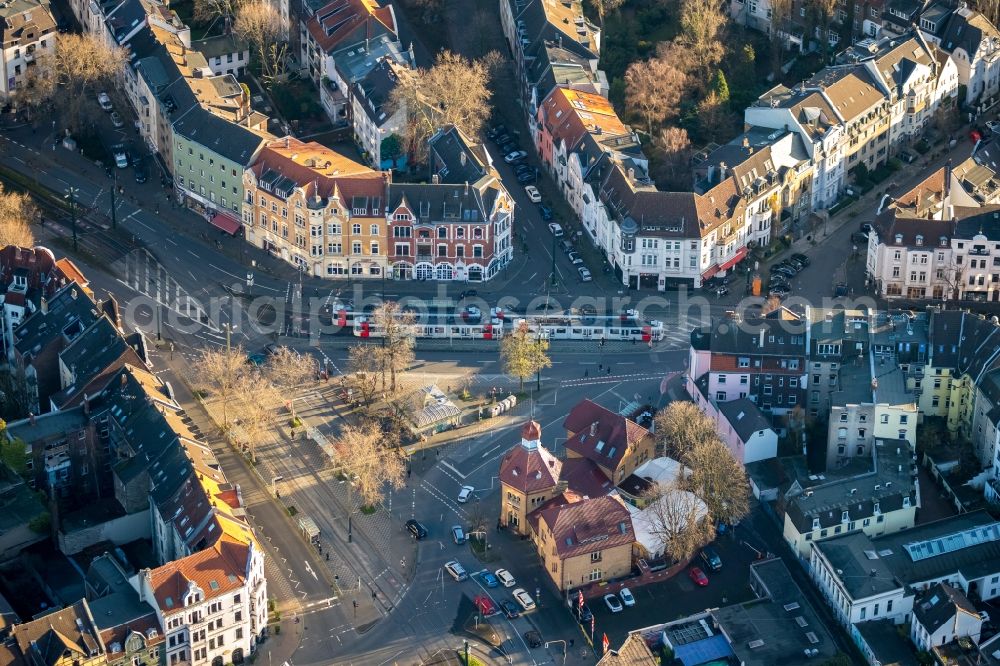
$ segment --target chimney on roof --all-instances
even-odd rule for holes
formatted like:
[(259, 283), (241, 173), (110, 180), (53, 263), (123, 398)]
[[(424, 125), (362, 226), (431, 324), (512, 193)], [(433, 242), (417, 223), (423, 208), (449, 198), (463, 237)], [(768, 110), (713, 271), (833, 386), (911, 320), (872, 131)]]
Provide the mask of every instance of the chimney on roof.
[(598, 426), (598, 422), (596, 421), (591, 424), (590, 429), (590, 435), (592, 436), (596, 436)]
[(467, 156), (465, 151), (463, 150), (460, 154), (460, 162), (463, 167), (466, 166), (467, 162)]
[(742, 146), (745, 148), (750, 148), (749, 140), (750, 139), (746, 136), (743, 137)]
[(726, 179), (728, 174), (728, 167), (724, 161), (719, 163), (720, 182)]
[(83, 396), (83, 411), (85, 416), (90, 416), (90, 399), (86, 392), (85, 392)]
[(635, 171), (633, 167), (629, 167), (627, 170), (627, 174), (629, 182), (631, 183), (635, 181)]
[(43, 314), (47, 314), (48, 310), (48, 305), (47, 298), (43, 295), (40, 299), (40, 312)]
[(465, 196), (468, 196), (469, 192), (469, 183), (466, 179), (464, 186), (464, 192)]
[(36, 420), (35, 415), (33, 412), (29, 412), (29, 421), (31, 426), (37, 425), (36, 424)]
[(433, 174), (432, 177), (432, 184), (438, 185), (440, 181), (438, 174)]

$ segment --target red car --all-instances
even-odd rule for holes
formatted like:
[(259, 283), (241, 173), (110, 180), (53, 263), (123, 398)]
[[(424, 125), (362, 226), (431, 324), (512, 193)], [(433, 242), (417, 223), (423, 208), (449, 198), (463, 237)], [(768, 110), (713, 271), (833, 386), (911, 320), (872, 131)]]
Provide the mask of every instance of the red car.
[(489, 597), (484, 595), (478, 595), (474, 597), (474, 602), (477, 608), (483, 617), (488, 617), (497, 613), (498, 611), (497, 607)]
[(688, 573), (690, 578), (696, 585), (704, 587), (709, 585), (709, 580), (703, 571), (698, 567), (692, 567)]

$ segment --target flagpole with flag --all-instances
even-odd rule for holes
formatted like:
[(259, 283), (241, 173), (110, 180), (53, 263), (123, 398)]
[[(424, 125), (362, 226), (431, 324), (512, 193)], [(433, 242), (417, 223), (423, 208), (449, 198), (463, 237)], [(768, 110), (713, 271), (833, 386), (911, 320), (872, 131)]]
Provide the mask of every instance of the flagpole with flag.
[(610, 642), (606, 632), (603, 634), (602, 647), (603, 649), (602, 654), (607, 654), (609, 648)]
[(591, 617), (591, 645), (595, 644), (594, 643), (595, 627), (595, 619), (593, 615)]

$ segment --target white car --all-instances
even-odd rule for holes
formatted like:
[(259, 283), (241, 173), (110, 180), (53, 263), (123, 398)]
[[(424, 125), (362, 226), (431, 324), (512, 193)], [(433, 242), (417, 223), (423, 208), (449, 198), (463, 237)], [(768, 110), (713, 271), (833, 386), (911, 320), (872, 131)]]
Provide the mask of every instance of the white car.
[(588, 268), (581, 266), (577, 268), (580, 276), (580, 277), (583, 282), (588, 282), (592, 280), (592, 275)]
[(576, 251), (571, 251), (567, 253), (567, 257), (572, 265), (579, 265), (583, 264), (583, 260)]
[(526, 151), (521, 150), (517, 150), (510, 153), (504, 157), (505, 163), (511, 164), (524, 159), (527, 155)]
[(564, 232), (560, 224), (553, 222), (548, 224), (548, 228), (554, 237), (563, 237)]
[(111, 111), (113, 107), (111, 100), (108, 94), (102, 91), (97, 95), (97, 100), (101, 108), (106, 111)]
[(617, 596), (609, 593), (603, 597), (604, 602), (612, 613), (618, 613), (622, 611), (623, 607)]
[(635, 604), (635, 598), (627, 587), (623, 587), (619, 592), (619, 595), (623, 604), (627, 607), (633, 607)]
[(514, 598), (525, 611), (533, 610), (536, 606), (534, 601), (527, 591), (522, 588), (516, 588), (512, 593)]
[(445, 563), (444, 567), (449, 574), (458, 582), (464, 581), (468, 579), (468, 574), (462, 565), (457, 560), (453, 560)]
[(110, 117), (112, 123), (115, 128), (120, 128), (124, 127), (124, 123), (121, 117), (117, 111), (112, 111)]
[(505, 569), (497, 569), (495, 574), (497, 578), (504, 587), (513, 587), (516, 583), (514, 578), (510, 572)]
[(541, 195), (538, 189), (533, 185), (525, 185), (525, 191), (528, 195), (529, 199), (532, 203), (540, 203), (542, 199)]
[(471, 486), (462, 486), (458, 496), (458, 503), (466, 503), (472, 495), (475, 489)]

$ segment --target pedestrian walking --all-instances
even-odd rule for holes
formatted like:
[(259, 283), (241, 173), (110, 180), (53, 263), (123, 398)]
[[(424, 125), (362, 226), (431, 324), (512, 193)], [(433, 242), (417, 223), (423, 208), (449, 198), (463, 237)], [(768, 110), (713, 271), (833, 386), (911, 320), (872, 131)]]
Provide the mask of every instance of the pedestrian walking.
[(612, 370), (610, 364), (607, 369), (607, 374), (610, 375)]
[(603, 364), (601, 363), (599, 363), (599, 372), (602, 371), (603, 371)]
[(584, 375), (585, 378), (588, 377), (588, 370), (586, 369), (585, 368)]

